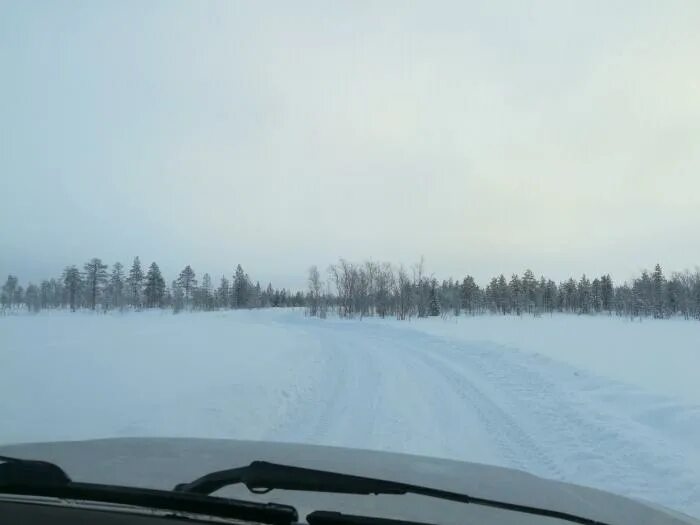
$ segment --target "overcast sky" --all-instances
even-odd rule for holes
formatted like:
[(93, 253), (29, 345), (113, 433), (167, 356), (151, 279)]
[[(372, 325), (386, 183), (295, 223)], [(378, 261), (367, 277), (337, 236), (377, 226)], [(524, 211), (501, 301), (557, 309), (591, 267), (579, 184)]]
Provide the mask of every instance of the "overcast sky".
[(241, 263), (254, 278), (284, 286), (300, 286), (310, 263), (324, 268), (338, 258), (388, 260), (410, 265), (422, 255), (437, 277), (473, 275), (482, 282), (491, 274), (521, 272), (527, 267), (551, 277), (609, 272), (621, 280), (658, 261), (671, 271), (700, 265), (700, 1), (672, 1), (422, 2), (129, 2), (0, 2), (0, 273), (17, 273), (22, 281), (59, 275), (63, 267), (97, 256), (108, 262), (157, 261), (170, 280), (186, 263), (217, 278)]

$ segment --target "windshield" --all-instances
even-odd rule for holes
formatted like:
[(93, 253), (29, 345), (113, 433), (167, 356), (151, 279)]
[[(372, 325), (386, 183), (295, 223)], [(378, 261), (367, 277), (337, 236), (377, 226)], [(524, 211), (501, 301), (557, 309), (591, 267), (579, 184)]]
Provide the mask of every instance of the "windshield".
[[(183, 438), (320, 445), (408, 454), (516, 469), (545, 479), (598, 489), (700, 517), (700, 148), (700, 4), (693, 2), (419, 2), (415, 3), (219, 2), (62, 2), (0, 2), (0, 287), (0, 453), (62, 462), (73, 478), (167, 488), (207, 473), (265, 460), (449, 487), (437, 475), (443, 465), (416, 470), (414, 458), (382, 471), (382, 455), (355, 462), (327, 450), (319, 464), (312, 449), (282, 457), (265, 447), (239, 463), (219, 441), (174, 441)], [(493, 485), (463, 485), (459, 490), (508, 501)], [(519, 504), (551, 505), (557, 499), (545, 493), (534, 503), (523, 495)], [(91, 439), (138, 438), (100, 445)], [(535, 481), (515, 476), (517, 491)], [(172, 469), (190, 451), (187, 469)]]

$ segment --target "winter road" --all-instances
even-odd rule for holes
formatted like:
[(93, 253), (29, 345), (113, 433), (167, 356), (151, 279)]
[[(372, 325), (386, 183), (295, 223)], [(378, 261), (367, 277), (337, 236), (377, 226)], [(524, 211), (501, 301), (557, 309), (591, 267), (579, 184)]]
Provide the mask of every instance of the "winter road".
[[(475, 339), (451, 337), (439, 325), (432, 331), (421, 330), (422, 324), (372, 320), (307, 319), (299, 312), (266, 311), (185, 314), (140, 313), (121, 315), (51, 314), (0, 319), (0, 421), (0, 443), (126, 436), (186, 436), (276, 440), (390, 450), (488, 463), (521, 469), (541, 476), (582, 484), (653, 501), (700, 516), (700, 407), (587, 371), (568, 362)], [(541, 319), (543, 334), (552, 321)]]

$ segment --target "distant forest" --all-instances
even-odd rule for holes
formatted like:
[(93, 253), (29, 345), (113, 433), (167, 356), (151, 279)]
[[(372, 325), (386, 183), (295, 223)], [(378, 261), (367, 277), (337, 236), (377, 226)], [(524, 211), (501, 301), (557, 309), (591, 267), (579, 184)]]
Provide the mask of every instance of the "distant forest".
[(170, 284), (166, 283), (158, 265), (154, 262), (144, 271), (139, 258), (135, 257), (128, 272), (120, 262), (113, 263), (111, 269), (98, 258), (94, 258), (84, 264), (81, 269), (74, 265), (65, 268), (60, 277), (43, 280), (38, 284), (30, 283), (23, 289), (15, 275), (9, 275), (2, 288), (0, 303), (3, 311), (10, 309), (25, 309), (31, 312), (37, 312), (43, 309), (85, 309), (107, 311), (112, 310), (170, 308), (176, 313), (186, 309), (205, 310), (246, 308), (304, 306), (305, 298), (302, 292), (293, 293), (285, 289), (274, 289), (270, 283), (263, 289), (259, 282), (254, 283), (239, 264), (230, 279), (223, 275), (215, 286), (209, 274), (203, 274), (200, 282), (192, 268), (188, 264)]
[(223, 275), (215, 285), (207, 272), (199, 278), (189, 264), (168, 285), (155, 261), (145, 271), (137, 256), (128, 271), (118, 262), (109, 267), (96, 257), (81, 266), (67, 266), (60, 277), (21, 286), (16, 276), (8, 275), (0, 294), (0, 312), (15, 311), (37, 312), (43, 309), (86, 309), (98, 311), (168, 308), (176, 313), (186, 310), (207, 310), (278, 307), (305, 307), (307, 315), (324, 318), (330, 313), (347, 318), (375, 316), (396, 318), (400, 320), (425, 317), (493, 314), (539, 316), (556, 312), (574, 314), (603, 314), (639, 318), (648, 317), (660, 319), (675, 317), (700, 320), (700, 270), (679, 272), (666, 276), (658, 263), (652, 271), (644, 271), (630, 282), (615, 284), (610, 276), (570, 278), (558, 283), (527, 270), (522, 275), (494, 276), (486, 286), (479, 286), (469, 274), (460, 280), (448, 279), (440, 282), (426, 271), (423, 260), (410, 268), (375, 262), (353, 263), (342, 259), (328, 268), (324, 279), (316, 266), (309, 268), (307, 291), (293, 291), (255, 284), (239, 264), (230, 278)]
[(486, 286), (479, 286), (469, 274), (461, 280), (451, 279), (440, 281), (426, 273), (423, 259), (409, 270), (386, 263), (366, 262), (357, 264), (342, 260), (329, 268), (327, 280), (323, 282), (317, 267), (311, 267), (308, 278), (309, 289), (305, 297), (308, 314), (323, 317), (332, 309), (341, 317), (394, 316), (400, 320), (416, 317), (474, 315), (487, 314), (539, 316), (556, 312), (574, 314), (609, 314), (634, 318), (651, 317), (661, 319), (675, 317), (700, 320), (700, 270), (677, 272), (667, 277), (658, 263), (652, 271), (644, 271), (630, 282), (615, 284), (608, 274), (592, 278), (582, 275), (579, 279), (570, 278), (558, 283), (544, 277), (537, 278), (531, 270), (526, 270), (522, 275), (512, 274), (508, 279), (505, 275), (493, 276)]

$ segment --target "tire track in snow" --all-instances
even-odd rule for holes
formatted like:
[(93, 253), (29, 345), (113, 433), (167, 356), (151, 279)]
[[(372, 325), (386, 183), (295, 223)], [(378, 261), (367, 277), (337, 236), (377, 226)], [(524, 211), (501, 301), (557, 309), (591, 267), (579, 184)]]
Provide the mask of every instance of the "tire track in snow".
[(437, 371), (446, 382), (451, 385), (457, 395), (464, 400), (467, 405), (475, 410), (490, 436), (497, 445), (506, 461), (505, 466), (530, 472), (549, 478), (561, 478), (561, 472), (557, 466), (535, 441), (510, 415), (491, 400), (464, 376), (458, 373), (443, 363), (426, 354), (418, 356), (425, 366), (430, 367)]
[[(513, 423), (510, 428), (522, 431), (522, 444), (537, 443), (536, 449), (546, 449), (550, 454), (526, 454), (520, 468), (546, 477), (584, 484), (659, 502), (659, 495), (663, 494), (664, 503), (675, 508), (697, 511), (700, 492), (697, 482), (700, 477), (684, 460), (687, 455), (675, 448), (654, 429), (641, 424), (613, 406), (607, 414), (599, 404), (589, 405), (569, 383), (575, 378), (586, 382), (585, 373), (568, 370), (566, 378), (557, 377), (556, 364), (490, 344), (447, 344), (444, 340), (430, 336), (417, 336), (422, 341), (425, 355), (454, 378), (476, 378), (488, 402), (495, 405)], [(517, 449), (509, 435), (505, 449)], [(598, 378), (598, 384), (619, 386)], [(512, 460), (512, 450), (507, 456)]]
[(380, 368), (374, 364), (374, 357), (363, 348), (345, 344), (324, 333), (321, 338), (322, 345), (328, 352), (324, 381), (319, 393), (323, 401), (317, 420), (308, 427), (310, 438), (315, 442), (332, 444), (347, 445), (349, 434), (354, 434), (353, 430), (359, 428), (364, 430), (366, 439), (371, 440), (375, 427), (377, 393), (382, 391), (379, 376)]
[(324, 352), (321, 373), (309, 378), (309, 387), (283, 423), (267, 434), (268, 439), (396, 451), (481, 461), (495, 457), (482, 430), (475, 439), (475, 427), (480, 427), (471, 407), (461, 399), (439, 373), (413, 357), (403, 344), (383, 337), (375, 338), (372, 333), (358, 332), (353, 324), (331, 323), (313, 324), (309, 323)]
[[(579, 483), (657, 502), (693, 513), (700, 511), (699, 474), (683, 462), (683, 451), (671, 446), (656, 430), (627, 415), (614, 401), (602, 402), (595, 392), (614, 392), (622, 386), (606, 379), (592, 377), (572, 367), (487, 343), (458, 343), (445, 338), (371, 322), (329, 321), (319, 324), (305, 324), (318, 336), (327, 357), (322, 378), (309, 378), (316, 386), (313, 400), (300, 417), (306, 430), (297, 435), (308, 442), (412, 452), (500, 464), (549, 478)], [(498, 456), (481, 458), (470, 456), (472, 445), (466, 422), (476, 421), (482, 428), (482, 439), (489, 441)], [(406, 397), (397, 396), (396, 389), (404, 390)], [(409, 413), (408, 420), (395, 417)], [(401, 404), (413, 404), (408, 411)]]
[(323, 363), (316, 375), (308, 378), (308, 382), (284, 421), (266, 434), (272, 440), (342, 446), (360, 446), (355, 435), (359, 429), (365, 443), (370, 443), (375, 426), (377, 393), (381, 392), (380, 382), (381, 366), (374, 364), (374, 357), (353, 341), (349, 343), (319, 324), (312, 329), (323, 350)]

